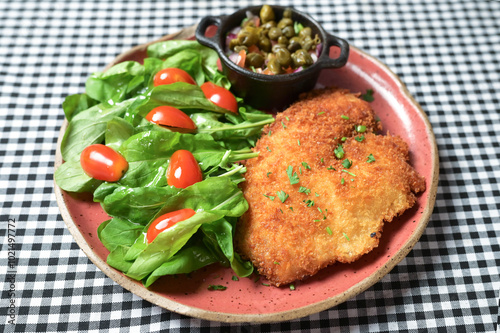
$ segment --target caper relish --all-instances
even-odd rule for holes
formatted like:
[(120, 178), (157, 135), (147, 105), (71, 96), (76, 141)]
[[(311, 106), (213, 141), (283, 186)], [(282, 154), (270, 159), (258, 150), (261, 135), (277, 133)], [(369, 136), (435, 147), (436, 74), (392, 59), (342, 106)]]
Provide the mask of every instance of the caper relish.
[(284, 10), (282, 18), (278, 21), (273, 9), (268, 5), (263, 5), (258, 16), (249, 13), (239, 26), (232, 30), (228, 35), (226, 41), (229, 58), (239, 66), (259, 73), (272, 75), (277, 74), (286, 74), (299, 71), (315, 63), (321, 50), (321, 41), (317, 34), (313, 37), (311, 27), (305, 27), (299, 22), (292, 20), (292, 10), (288, 8)]

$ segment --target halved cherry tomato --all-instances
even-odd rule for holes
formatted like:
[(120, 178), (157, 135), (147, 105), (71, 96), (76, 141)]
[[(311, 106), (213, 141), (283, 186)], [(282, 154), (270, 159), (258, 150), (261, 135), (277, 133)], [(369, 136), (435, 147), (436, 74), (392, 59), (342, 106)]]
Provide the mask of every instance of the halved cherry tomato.
[(190, 117), (180, 110), (174, 107), (168, 106), (159, 106), (150, 111), (146, 116), (146, 119), (149, 121), (160, 125), (176, 127), (188, 129), (196, 129), (196, 125), (191, 119)]
[(170, 160), (170, 164), (167, 170), (167, 181), (168, 185), (173, 186), (177, 188), (186, 188), (202, 180), (202, 175), (201, 170), (196, 160), (191, 152), (187, 150), (178, 150), (173, 153)]
[(102, 144), (94, 144), (85, 148), (80, 155), (80, 161), (82, 168), (87, 175), (93, 178), (110, 182), (116, 182), (123, 176), (128, 169), (128, 163), (123, 156), (111, 148)]
[(150, 243), (157, 237), (159, 233), (171, 227), (177, 223), (187, 219), (195, 215), (195, 210), (188, 208), (175, 211), (162, 215), (153, 221), (149, 227), (146, 235), (148, 243)]
[(183, 82), (195, 85), (196, 83), (194, 79), (185, 71), (181, 69), (177, 68), (168, 68), (158, 71), (154, 77), (153, 82), (155, 87), (161, 85), (171, 84), (177, 82)]
[(228, 110), (234, 113), (238, 113), (238, 107), (236, 99), (232, 93), (228, 90), (211, 82), (206, 82), (201, 85), (201, 88), (205, 96), (213, 103), (220, 107)]

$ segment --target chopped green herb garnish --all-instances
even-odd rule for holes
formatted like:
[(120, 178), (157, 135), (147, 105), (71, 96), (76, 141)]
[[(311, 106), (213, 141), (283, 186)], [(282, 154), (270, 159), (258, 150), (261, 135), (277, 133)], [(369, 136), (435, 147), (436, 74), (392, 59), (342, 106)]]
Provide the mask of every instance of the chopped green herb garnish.
[(278, 197), (283, 204), (287, 199), (290, 196), (283, 191), (278, 191), (277, 194)]
[(294, 284), (290, 284), (290, 285), (289, 287), (292, 292), (293, 290), (294, 292), (295, 288)]
[(271, 196), (264, 194), (263, 195), (268, 198), (272, 201), (274, 201), (275, 197), (273, 196)]
[(239, 278), (237, 276), (233, 275), (232, 278), (233, 281), (239, 281)]
[(301, 139), (297, 139), (297, 142), (299, 146), (301, 145), (300, 140)]
[(276, 265), (280, 265), (280, 263), (276, 261), (274, 261), (275, 266)]
[(292, 206), (290, 206), (289, 209), (293, 212), (294, 211)]
[(372, 102), (374, 100), (373, 93), (374, 93), (372, 89), (367, 89), (366, 93), (362, 95), (361, 96), (362, 99), (368, 102)]
[(321, 158), (320, 161), (323, 165), (324, 162), (324, 158)]
[(266, 146), (266, 148), (270, 153), (271, 151), (271, 149), (270, 148)]
[(350, 175), (354, 177), (356, 177), (356, 175), (352, 173), (347, 170), (343, 169), (342, 172), (348, 173)]
[(366, 130), (366, 126), (362, 125), (358, 125), (357, 127), (356, 125), (356, 131), (360, 133), (364, 133)]
[(311, 190), (305, 187), (301, 186), (299, 189), (300, 194), (301, 193), (305, 193), (308, 194), (312, 191)]
[(318, 211), (321, 213), (323, 213), (322, 209), (319, 207), (317, 207)]
[(288, 122), (290, 120), (288, 116), (285, 116), (285, 118)]
[(269, 287), (271, 285), (267, 283), (262, 283), (263, 286), (265, 286)]
[(337, 159), (340, 159), (344, 157), (344, 151), (342, 145), (339, 144), (337, 147), (336, 149), (335, 147), (334, 153)]
[(362, 136), (356, 136), (355, 139), (356, 141), (361, 142), (365, 139), (364, 135), (360, 135)]
[(303, 162), (302, 161), (302, 166), (304, 166), (304, 168), (311, 170), (311, 167), (307, 164), (309, 163)]
[(281, 208), (279, 209), (282, 214), (284, 213), (282, 209)]
[(318, 219), (314, 219), (316, 220), (313, 220), (313, 222), (320, 222), (322, 220)]
[(341, 118), (347, 120), (349, 120), (349, 117), (344, 115), (341, 115)]
[(315, 192), (315, 196), (318, 197), (321, 195)]
[(371, 153), (368, 157), (367, 162), (370, 163), (375, 162), (375, 159), (373, 155)]
[(299, 165), (299, 174), (302, 175), (302, 169)]
[(220, 285), (209, 285), (207, 289), (211, 291), (220, 290), (222, 291), (227, 289), (227, 287)]
[(336, 171), (335, 167), (334, 169), (333, 166), (329, 166), (328, 168), (327, 166), (327, 170), (332, 170)]
[(348, 240), (346, 241), (350, 241), (350, 240), (346, 233), (343, 233), (343, 236)]
[(342, 186), (345, 182), (344, 178), (342, 176), (341, 181)]
[(344, 142), (348, 139), (346, 137), (342, 137), (341, 140), (343, 142)]
[(296, 172), (293, 172), (293, 168), (291, 165), (287, 167), (286, 172), (288, 176), (291, 185), (299, 183), (299, 178)]
[(270, 174), (272, 174), (272, 172), (267, 172), (266, 176), (269, 177)]
[(352, 161), (348, 160), (349, 159), (345, 159), (342, 163), (342, 166), (343, 164), (344, 168), (349, 169), (352, 165)]
[(296, 21), (294, 21), (294, 25), (293, 26), (295, 34), (298, 35), (303, 28), (304, 30), (304, 26), (300, 23)]
[(317, 116), (324, 114), (326, 112), (320, 112), (316, 114), (319, 115)]
[(313, 204), (315, 204), (313, 200), (309, 200), (310, 199), (306, 200), (303, 200), (303, 202), (305, 202), (307, 206), (307, 207), (311, 207), (315, 205)]
[(281, 124), (284, 129), (288, 128), (287, 127), (284, 123), (285, 122), (281, 121)]
[(272, 131), (270, 130), (269, 129), (268, 136), (271, 136)]
[(327, 226), (326, 229), (327, 233), (330, 235), (334, 234), (333, 233), (329, 226)]

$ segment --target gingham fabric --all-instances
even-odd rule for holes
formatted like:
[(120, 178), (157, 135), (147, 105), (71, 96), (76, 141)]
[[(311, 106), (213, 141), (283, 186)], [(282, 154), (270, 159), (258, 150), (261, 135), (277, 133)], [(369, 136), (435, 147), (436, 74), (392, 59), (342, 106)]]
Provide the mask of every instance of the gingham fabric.
[[(0, 311), (0, 331), (33, 332), (145, 332), (167, 330), (174, 332), (223, 331), (248, 332), (496, 332), (499, 319), (500, 215), (500, 3), (491, 1), (358, 1), (293, 0), (294, 7), (310, 14), (329, 31), (381, 60), (399, 76), (428, 115), (436, 136), (440, 160), (439, 187), (434, 211), (424, 234), (407, 257), (379, 282), (364, 292), (340, 305), (304, 318), (281, 323), (250, 325), (227, 324), (185, 317), (156, 306), (127, 291), (103, 274), (81, 251), (66, 228), (58, 209), (53, 190), (53, 171), (56, 143), (64, 116), (61, 104), (66, 95), (83, 92), (85, 79), (92, 73), (101, 70), (118, 54), (134, 46), (197, 23), (203, 16), (228, 14), (243, 6), (263, 3), (256, 1), (27, 1), (0, 1), (0, 230), (0, 285), (2, 289)], [(292, 5), (292, 1), (266, 1), (270, 4)], [(11, 251), (15, 249), (15, 263), (8, 260)], [(9, 243), (10, 234), (14, 232), (16, 241)]]

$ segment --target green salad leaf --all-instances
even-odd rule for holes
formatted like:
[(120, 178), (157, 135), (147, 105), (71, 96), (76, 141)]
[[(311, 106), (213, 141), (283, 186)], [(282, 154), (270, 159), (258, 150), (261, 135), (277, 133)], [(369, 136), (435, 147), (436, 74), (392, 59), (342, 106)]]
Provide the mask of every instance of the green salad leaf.
[[(71, 192), (92, 192), (94, 198), (111, 218), (98, 227), (98, 238), (110, 252), (107, 259), (109, 265), (149, 286), (162, 276), (188, 273), (215, 262), (232, 268), (239, 277), (249, 276), (253, 271), (253, 264), (242, 259), (234, 250), (233, 239), (239, 219), (249, 207), (238, 184), (244, 180), (245, 166), (239, 162), (259, 155), (252, 150), (264, 127), (274, 121), (272, 116), (246, 105), (243, 99), (236, 97), (239, 108), (238, 115), (216, 105), (206, 98), (200, 87), (203, 83), (209, 81), (229, 89), (231, 85), (228, 80), (217, 68), (217, 52), (194, 41), (176, 40), (150, 44), (143, 64), (129, 60), (115, 65), (103, 72), (94, 72), (86, 82), (85, 93), (68, 96), (62, 105), (68, 124), (61, 143), (61, 152), (64, 162), (55, 172), (55, 181), (63, 190)], [(100, 143), (106, 145), (121, 154), (128, 162), (128, 169), (117, 182), (108, 182), (95, 179), (87, 175), (80, 164), (80, 154), (87, 146)], [(166, 174), (172, 154), (180, 149), (191, 151), (202, 172), (203, 180), (184, 189), (167, 185)], [(176, 107), (190, 117), (197, 127), (191, 132), (182, 132), (175, 128), (161, 126), (148, 121), (146, 117), (151, 110), (164, 105)], [(158, 217), (184, 208), (194, 209), (195, 215), (163, 231), (150, 243), (146, 237), (149, 226)], [(154, 86), (153, 81), (157, 71), (173, 67), (183, 69), (195, 79), (196, 85), (179, 82), (167, 85)]]

